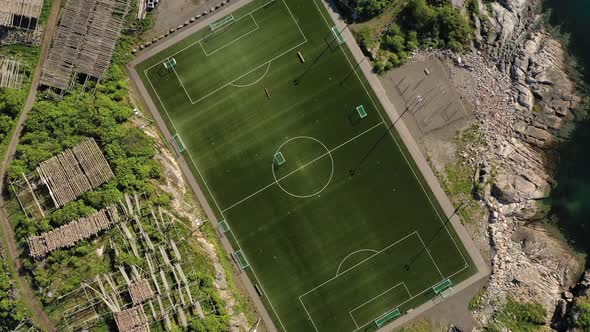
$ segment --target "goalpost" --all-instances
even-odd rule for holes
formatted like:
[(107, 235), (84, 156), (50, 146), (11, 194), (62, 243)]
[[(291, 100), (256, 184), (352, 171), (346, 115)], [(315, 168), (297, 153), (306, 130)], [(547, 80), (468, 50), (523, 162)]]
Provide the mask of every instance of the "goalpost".
[(343, 44), (345, 41), (344, 37), (339, 29), (335, 26), (331, 28), (331, 29), (335, 37), (339, 44)]
[(187, 150), (182, 140), (179, 135), (180, 134), (176, 134), (172, 136), (172, 138), (174, 143), (178, 149), (179, 152), (181, 153)]
[(209, 26), (212, 32), (213, 31), (217, 30), (220, 28), (232, 23), (236, 21), (232, 14), (229, 15), (213, 23), (209, 24)]
[(175, 58), (172, 57), (167, 59), (163, 62), (164, 67), (169, 70), (175, 68), (177, 63), (176, 62)]

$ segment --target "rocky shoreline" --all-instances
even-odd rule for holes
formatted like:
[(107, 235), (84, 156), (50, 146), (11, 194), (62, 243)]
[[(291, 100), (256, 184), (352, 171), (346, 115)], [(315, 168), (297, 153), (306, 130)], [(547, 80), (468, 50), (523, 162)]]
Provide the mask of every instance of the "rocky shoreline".
[[(568, 77), (563, 46), (544, 29), (540, 0), (500, 0), (492, 3), (488, 10), (475, 17), (477, 51), (459, 57), (442, 51), (437, 54), (450, 68), (451, 80), (465, 102), (472, 104), (484, 144), (479, 146), (470, 146), (459, 154), (478, 171), (474, 177), (480, 203), (489, 210), (489, 220), (481, 224), (487, 228), (487, 239), (490, 245), (490, 260), (492, 271), (488, 285), (475, 316), (482, 324), (486, 324), (503, 305), (508, 297), (521, 301), (542, 303), (554, 328), (565, 331), (571, 326), (571, 307), (575, 311), (576, 296), (589, 291), (571, 292), (583, 267), (577, 255), (561, 241), (533, 223), (546, 217), (547, 211), (539, 202), (548, 196), (555, 183), (556, 169), (558, 158), (555, 148), (568, 137), (575, 125), (583, 116), (578, 110), (583, 100), (577, 95), (575, 83)], [(590, 286), (590, 274), (586, 274), (583, 285)], [(480, 8), (486, 8), (485, 4), (480, 0)]]

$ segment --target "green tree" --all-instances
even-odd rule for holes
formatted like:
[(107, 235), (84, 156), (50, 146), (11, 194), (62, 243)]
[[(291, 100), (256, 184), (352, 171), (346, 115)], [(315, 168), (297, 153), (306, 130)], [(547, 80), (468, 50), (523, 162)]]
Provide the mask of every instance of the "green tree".
[(357, 7), (357, 18), (361, 20), (368, 20), (382, 13), (384, 9), (392, 0), (358, 0)]
[(575, 322), (575, 326), (586, 330), (586, 329), (590, 328), (590, 300), (586, 297), (580, 299), (578, 303), (578, 308), (580, 312), (579, 316)]

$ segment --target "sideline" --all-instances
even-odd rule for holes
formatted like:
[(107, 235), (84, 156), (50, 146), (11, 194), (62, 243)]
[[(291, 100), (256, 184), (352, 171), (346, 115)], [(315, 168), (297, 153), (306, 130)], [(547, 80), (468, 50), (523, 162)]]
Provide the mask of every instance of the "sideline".
[[(236, 1), (234, 0), (202, 21), (179, 32), (171, 35), (155, 46), (142, 50), (127, 66), (128, 73), (133, 86), (138, 93), (136, 96), (149, 111), (155, 120), (160, 131), (167, 142), (172, 142), (172, 136), (166, 125), (166, 124), (149, 94), (138, 73), (135, 66), (156, 54), (186, 38), (196, 32), (206, 27), (211, 23), (244, 6), (255, 0), (246, 0)], [(177, 150), (175, 146), (173, 147), (183, 174), (188, 183), (196, 195), (214, 228), (219, 229), (219, 221), (189, 167), (188, 162)], [(245, 272), (237, 270), (237, 274), (253, 302), (265, 325), (269, 331), (278, 331), (275, 325), (248, 275)], [(222, 245), (229, 255), (235, 251), (226, 236), (219, 235), (220, 240)]]
[[(418, 168), (447, 217), (451, 216), (450, 221), (459, 238), (479, 271), (475, 274), (453, 288), (456, 294), (488, 276), (489, 268), (469, 235), (456, 215), (453, 215), (454, 208), (415, 141), (414, 140), (402, 119), (396, 123), (395, 127), (404, 144)], [(232, 2), (200, 22), (177, 33), (172, 35), (155, 45), (139, 52), (127, 67), (130, 79), (138, 92), (137, 96), (151, 113), (164, 137), (168, 142), (172, 141), (172, 136), (156, 106), (140, 77), (135, 66), (184, 39), (215, 21), (253, 1), (254, 0), (244, 0), (237, 2)], [(387, 96), (379, 79), (372, 71), (370, 63), (363, 61), (360, 66), (363, 73), (392, 122), (397, 119), (399, 114)], [(205, 195), (188, 166), (188, 162), (173, 146), (183, 173), (192, 189), (196, 194), (206, 213), (215, 228), (219, 227), (218, 221)], [(268, 329), (272, 331), (278, 331), (261, 299), (247, 274), (242, 272), (239, 276)], [(400, 326), (429, 310), (435, 306), (434, 301), (428, 301), (411, 312), (403, 316), (379, 330), (384, 332)], [(357, 63), (364, 57), (351, 32), (347, 29), (342, 32), (345, 36), (346, 43)], [(343, 19), (326, 0), (320, 0), (330, 16), (341, 31), (346, 24)], [(221, 243), (228, 253), (235, 252), (226, 236), (220, 235)]]
[[(489, 267), (457, 215), (453, 214), (454, 208), (416, 142), (407, 127), (403, 118), (398, 118), (400, 114), (388, 97), (378, 77), (372, 70), (370, 62), (364, 61), (359, 66), (374, 92), (390, 119), (395, 125), (396, 130), (434, 196), (445, 213), (445, 217), (450, 218), (450, 222), (469, 255), (472, 259), (478, 271), (477, 273), (455, 286), (453, 297), (465, 289), (487, 277), (490, 272)], [(345, 29), (346, 24), (342, 16), (334, 10), (335, 6), (332, 0), (320, 0), (340, 31), (344, 28), (343, 34), (347, 45), (351, 52), (357, 64), (365, 57), (349, 29)], [(383, 332), (389, 331), (407, 323), (435, 306), (434, 301), (429, 301), (377, 331)]]

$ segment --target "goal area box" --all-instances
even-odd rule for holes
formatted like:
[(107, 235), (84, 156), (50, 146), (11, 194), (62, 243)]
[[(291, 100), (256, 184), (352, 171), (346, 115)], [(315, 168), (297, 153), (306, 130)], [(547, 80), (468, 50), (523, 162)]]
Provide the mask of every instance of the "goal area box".
[(277, 152), (274, 157), (274, 161), (276, 166), (280, 166), (286, 163), (286, 159), (283, 156), (281, 152)]
[(175, 134), (172, 138), (174, 143), (178, 149), (179, 152), (181, 153), (187, 150), (182, 140), (179, 135), (180, 134)]
[(223, 18), (213, 23), (209, 24), (209, 28), (213, 31), (218, 30), (218, 29), (223, 27), (236, 21), (231, 13), (230, 15), (226, 16)]

